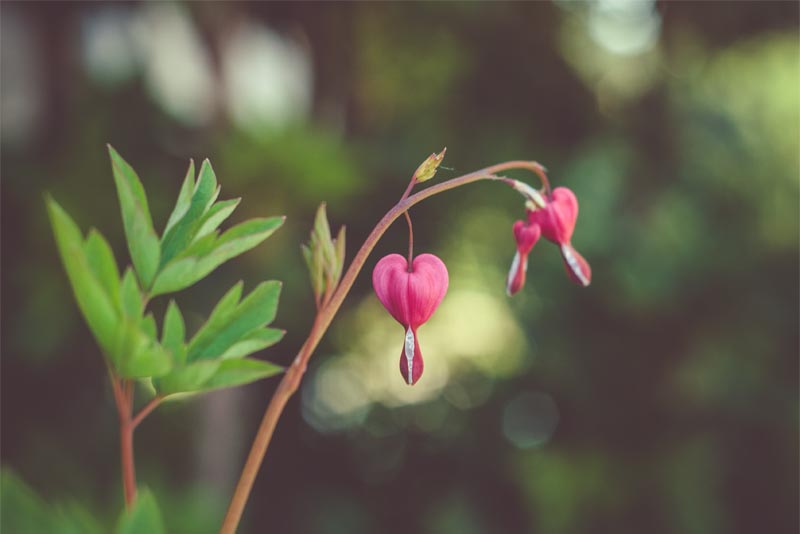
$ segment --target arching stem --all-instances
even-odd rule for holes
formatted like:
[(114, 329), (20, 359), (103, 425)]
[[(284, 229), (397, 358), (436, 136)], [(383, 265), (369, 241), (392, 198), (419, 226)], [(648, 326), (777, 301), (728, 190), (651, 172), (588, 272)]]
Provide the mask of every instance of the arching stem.
[(416, 182), (413, 178), (398, 203), (384, 215), (368, 236), (352, 261), (336, 290), (326, 305), (319, 309), (307, 338), (279, 384), (267, 407), (255, 437), (220, 530), (220, 534), (234, 534), (240, 521), (243, 511), (279, 418), (289, 399), (298, 388), (310, 358), (340, 307), (371, 252), (390, 225), (402, 214), (407, 212), (410, 207), (434, 195), (481, 180), (505, 180), (496, 174), (515, 169), (524, 169), (536, 173), (542, 181), (549, 196), (550, 188), (543, 166), (533, 161), (510, 161), (488, 167), (429, 187), (413, 195), (409, 196)]
[(413, 259), (413, 228), (411, 219), (408, 211), (405, 211), (404, 214), (407, 222), (409, 233), (408, 258), (408, 273), (413, 271), (412, 265)]

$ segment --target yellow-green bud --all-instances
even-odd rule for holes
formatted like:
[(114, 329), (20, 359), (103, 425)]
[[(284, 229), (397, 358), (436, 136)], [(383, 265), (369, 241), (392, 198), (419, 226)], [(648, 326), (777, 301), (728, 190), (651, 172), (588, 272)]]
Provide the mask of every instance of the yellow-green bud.
[(416, 182), (423, 182), (433, 178), (436, 173), (438, 168), (444, 157), (446, 152), (446, 146), (439, 154), (433, 153), (418, 167), (414, 174), (414, 178)]

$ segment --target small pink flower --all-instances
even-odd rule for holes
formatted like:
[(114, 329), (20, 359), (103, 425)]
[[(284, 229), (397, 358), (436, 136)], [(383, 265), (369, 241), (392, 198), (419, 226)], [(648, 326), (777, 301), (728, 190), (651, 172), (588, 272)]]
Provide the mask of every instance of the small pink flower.
[(547, 200), (547, 204), (544, 208), (528, 211), (528, 223), (540, 225), (542, 236), (560, 246), (562, 256), (567, 273), (574, 282), (585, 287), (591, 283), (591, 269), (588, 263), (570, 244), (578, 213), (578, 202), (573, 192), (566, 187), (559, 187), (554, 189)]
[(541, 229), (538, 224), (531, 224), (521, 221), (516, 221), (513, 227), (513, 231), (517, 246), (517, 251), (515, 254), (507, 279), (507, 294), (511, 296), (518, 292), (524, 285), (527, 270), (528, 256), (533, 247), (538, 240), (541, 234)]
[(400, 359), (400, 372), (409, 385), (415, 384), (422, 375), (424, 365), (417, 337), (417, 329), (430, 318), (445, 296), (448, 286), (448, 272), (443, 262), (437, 257), (431, 254), (421, 254), (414, 259), (410, 270), (406, 258), (398, 254), (390, 254), (381, 259), (375, 266), (372, 279), (374, 289), (381, 303), (405, 329), (405, 340)]

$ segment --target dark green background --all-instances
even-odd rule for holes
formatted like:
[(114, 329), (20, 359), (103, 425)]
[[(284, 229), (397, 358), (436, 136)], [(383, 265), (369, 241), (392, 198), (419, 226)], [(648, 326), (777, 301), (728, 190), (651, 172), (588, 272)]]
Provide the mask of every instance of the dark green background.
[[(593, 286), (583, 291), (567, 281), (554, 246), (542, 241), (533, 251), (526, 290), (507, 302), (503, 282), (514, 248), (510, 225), (523, 214), (519, 197), (498, 185), (478, 184), (432, 199), (414, 210), (417, 251), (435, 252), (449, 265), (453, 306), (420, 330), (429, 382), (446, 363), (448, 372), (437, 390), (383, 389), (403, 381), (396, 369), (403, 331), (377, 310), (368, 275), (380, 254), (405, 250), (405, 229), (391, 227), (314, 358), (302, 392), (288, 405), (250, 500), (241, 532), (320, 533), (405, 532), (470, 533), (793, 533), (798, 527), (798, 5), (791, 2), (670, 2), (627, 7), (657, 26), (654, 46), (638, 53), (614, 53), (598, 25), (599, 3), (200, 3), (184, 4), (2, 3), (2, 462), (50, 502), (78, 502), (110, 525), (121, 508), (116, 417), (102, 359), (73, 301), (46, 218), (42, 193), (49, 190), (85, 230), (94, 225), (108, 237), (121, 264), (129, 262), (104, 143), (112, 143), (143, 177), (157, 228), (164, 225), (189, 159), (211, 158), (226, 198), (244, 197), (233, 223), (255, 215), (286, 214), (289, 220), (277, 235), (177, 297), (195, 328), (225, 290), (241, 277), (248, 289), (264, 278), (286, 283), (276, 325), (289, 330), (285, 340), (262, 356), (287, 365), (310, 327), (314, 306), (300, 252), (318, 202), (326, 199), (333, 226), (348, 225), (348, 257), (401, 192), (418, 163), (434, 150), (449, 147), (440, 180), (507, 159), (536, 159), (549, 167), (554, 185), (567, 185), (579, 196), (581, 211), (573, 242), (594, 268)], [(171, 532), (213, 532), (218, 526), (261, 413), (278, 380), (274, 378), (245, 388), (165, 405), (141, 426), (135, 439), (139, 483), (153, 488)], [(243, 26), (262, 29), (308, 59), (308, 108), (278, 122), (282, 105), (291, 110), (293, 90), (273, 114), (229, 113), (225, 104), (226, 46)], [(198, 61), (178, 43), (188, 30), (209, 76), (201, 80), (209, 107), (155, 91), (153, 66), (163, 53), (176, 58), (165, 78)], [(117, 30), (131, 26), (151, 51), (126, 65), (132, 50), (111, 48)], [(111, 61), (89, 62), (92, 30), (112, 21), (98, 50), (111, 54)], [(476, 353), (459, 348), (460, 333), (479, 337)], [(260, 82), (280, 86), (284, 71), (278, 68)], [(158, 298), (152, 306), (160, 318), (167, 299)], [(385, 328), (391, 339), (373, 339)]]

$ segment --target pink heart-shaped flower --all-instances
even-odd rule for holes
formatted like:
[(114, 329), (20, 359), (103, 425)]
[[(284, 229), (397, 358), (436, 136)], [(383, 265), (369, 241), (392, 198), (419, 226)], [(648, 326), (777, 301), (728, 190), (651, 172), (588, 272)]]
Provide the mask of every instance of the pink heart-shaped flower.
[(531, 224), (521, 221), (516, 221), (513, 227), (513, 231), (517, 248), (507, 279), (506, 293), (511, 296), (518, 292), (524, 286), (527, 269), (528, 255), (540, 237), (541, 230), (538, 224)]
[(541, 227), (542, 235), (547, 239), (557, 244), (561, 245), (570, 243), (578, 214), (578, 205), (577, 198), (571, 190), (565, 187), (558, 187), (553, 190), (546, 207), (528, 212), (528, 219), (530, 223), (536, 223)]
[(437, 257), (431, 254), (423, 254), (415, 257), (409, 270), (406, 258), (398, 254), (391, 254), (379, 260), (373, 271), (373, 287), (381, 303), (398, 322), (406, 328), (404, 345), (400, 360), (401, 373), (409, 385), (415, 384), (421, 376), (423, 369), (423, 361), (416, 332), (418, 328), (430, 318), (445, 296), (448, 286), (448, 272), (443, 262)]

